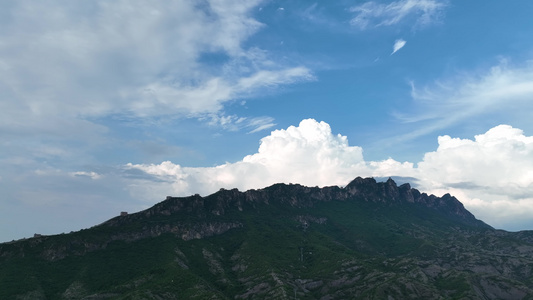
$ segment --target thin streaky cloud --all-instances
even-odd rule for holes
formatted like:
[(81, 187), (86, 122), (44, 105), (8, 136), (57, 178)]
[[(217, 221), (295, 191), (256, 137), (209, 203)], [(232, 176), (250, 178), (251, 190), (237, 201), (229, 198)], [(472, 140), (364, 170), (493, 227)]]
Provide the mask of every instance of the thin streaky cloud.
[(354, 26), (358, 27), (363, 30), (370, 26), (372, 27), (387, 26), (397, 24), (408, 17), (413, 15), (417, 16), (417, 25), (426, 26), (438, 20), (442, 14), (442, 12), (447, 5), (447, 1), (427, 0), (401, 0), (386, 4), (381, 4), (371, 1), (350, 8), (350, 11), (356, 13), (355, 17), (351, 19), (350, 23)]
[(505, 60), (482, 74), (469, 74), (446, 80), (437, 81), (434, 85), (418, 89), (411, 83), (412, 87), (411, 96), (413, 100), (413, 106), (410, 110), (415, 113), (394, 113), (402, 123), (423, 123), (424, 126), (397, 138), (410, 140), (451, 126), (486, 114), (497, 112), (501, 115), (512, 113), (512, 108), (516, 105), (533, 110), (533, 106), (530, 101), (533, 97), (533, 65), (529, 64), (519, 67), (509, 67)]
[(275, 122), (274, 124), (274, 119), (270, 117), (258, 117), (251, 120), (247, 123), (247, 127), (252, 128), (248, 133), (253, 133), (268, 129), (273, 127), (277, 124)]

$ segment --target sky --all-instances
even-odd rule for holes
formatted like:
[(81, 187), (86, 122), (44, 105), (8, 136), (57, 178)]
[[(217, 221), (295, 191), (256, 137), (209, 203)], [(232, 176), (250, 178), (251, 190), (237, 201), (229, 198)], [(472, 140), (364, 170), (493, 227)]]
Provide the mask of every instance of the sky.
[(494, 227), (511, 231), (533, 230), (533, 67), (533, 2), (528, 0), (506, 1), (399, 0), (395, 1), (275, 1), (245, 0), (147, 1), (126, 0), (50, 1), (1, 1), (0, 6), (0, 243), (40, 234), (66, 233), (97, 225), (125, 211), (132, 213), (150, 207), (169, 196), (208, 195), (222, 188), (257, 189), (279, 182), (313, 186), (346, 185), (356, 177), (394, 178), (398, 184), (408, 182), (420, 191), (441, 196), (447, 192), (455, 196), (478, 218)]

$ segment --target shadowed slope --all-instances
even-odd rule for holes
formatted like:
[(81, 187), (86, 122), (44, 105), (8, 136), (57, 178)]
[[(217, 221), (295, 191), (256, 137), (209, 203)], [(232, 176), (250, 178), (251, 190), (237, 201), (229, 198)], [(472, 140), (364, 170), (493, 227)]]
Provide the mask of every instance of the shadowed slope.
[(180, 198), (170, 197), (144, 211), (114, 218), (98, 226), (70, 234), (34, 238), (13, 243), (0, 244), (0, 298), (55, 299), (293, 299), (381, 299), (389, 297), (421, 299), (526, 299), (532, 295), (533, 253), (533, 232), (512, 233), (495, 230), (470, 214), (457, 199), (449, 195), (438, 197), (421, 193), (407, 184), (398, 187), (392, 180), (378, 183), (373, 179), (356, 178), (345, 187), (307, 187), (299, 185), (276, 184), (260, 190), (222, 190), (206, 197), (194, 196)]

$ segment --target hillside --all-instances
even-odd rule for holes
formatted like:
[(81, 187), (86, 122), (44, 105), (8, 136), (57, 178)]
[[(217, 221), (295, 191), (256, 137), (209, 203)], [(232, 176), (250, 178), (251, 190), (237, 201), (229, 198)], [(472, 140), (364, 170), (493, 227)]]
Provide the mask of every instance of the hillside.
[(533, 299), (533, 231), (509, 232), (494, 229), (476, 218), (452, 195), (438, 197), (421, 193), (407, 184), (398, 186), (391, 180), (379, 183), (370, 178), (357, 178), (344, 187), (307, 187), (299, 185), (277, 184), (264, 189), (241, 192), (237, 190), (222, 190), (206, 197), (197, 195), (180, 198), (171, 197), (144, 211), (114, 218), (100, 225), (69, 234), (38, 237), (0, 245), (0, 299), (341, 299)]

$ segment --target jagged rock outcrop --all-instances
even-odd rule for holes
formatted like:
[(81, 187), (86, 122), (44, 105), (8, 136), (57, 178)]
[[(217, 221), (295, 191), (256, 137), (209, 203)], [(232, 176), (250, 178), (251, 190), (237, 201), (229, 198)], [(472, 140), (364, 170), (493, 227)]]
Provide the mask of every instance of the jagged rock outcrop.
[[(51, 260), (62, 259), (69, 255), (82, 255), (88, 252), (106, 248), (108, 243), (115, 241), (126, 241), (130, 242), (169, 233), (184, 240), (199, 239), (225, 233), (226, 231), (244, 226), (239, 222), (207, 221), (208, 216), (220, 216), (231, 210), (243, 211), (245, 209), (254, 209), (258, 204), (275, 205), (285, 205), (298, 208), (310, 208), (321, 202), (338, 201), (359, 201), (376, 202), (394, 206), (408, 203), (421, 205), (436, 210), (441, 213), (454, 217), (470, 225), (489, 228), (489, 226), (478, 220), (454, 197), (448, 194), (441, 197), (421, 193), (406, 183), (398, 187), (390, 177), (386, 182), (378, 182), (374, 179), (357, 177), (343, 188), (335, 186), (321, 188), (315, 187), (308, 187), (297, 184), (276, 184), (263, 189), (241, 192), (236, 189), (227, 190), (223, 189), (206, 197), (195, 195), (188, 197), (170, 197), (148, 209), (137, 213), (116, 217), (96, 227), (103, 230), (107, 227), (136, 226), (133, 230), (110, 233), (105, 237), (101, 237), (96, 241), (90, 239), (74, 238), (66, 244), (48, 246), (42, 253), (42, 257)], [(198, 220), (193, 223), (174, 218), (175, 214), (186, 214), (189, 218), (194, 216)], [(48, 240), (46, 235), (28, 240), (28, 246)], [(163, 217), (162, 222), (142, 222), (155, 217)], [(14, 255), (6, 252), (5, 247), (0, 246), (0, 256)]]
[(321, 188), (315, 187), (308, 187), (297, 184), (276, 184), (263, 189), (241, 192), (236, 189), (227, 190), (223, 189), (207, 197), (196, 195), (188, 197), (169, 197), (164, 201), (142, 212), (112, 219), (104, 223), (103, 226), (116, 226), (128, 222), (158, 215), (169, 216), (178, 212), (185, 213), (203, 218), (209, 215), (224, 215), (227, 210), (236, 209), (241, 212), (245, 207), (253, 209), (256, 204), (278, 204), (301, 208), (312, 207), (319, 202), (359, 200), (384, 203), (390, 205), (399, 205), (403, 203), (414, 203), (438, 210), (443, 213), (455, 216), (472, 225), (487, 227), (489, 226), (478, 220), (454, 197), (448, 194), (441, 197), (426, 194), (414, 189), (407, 183), (398, 187), (390, 177), (386, 182), (378, 182), (374, 179), (357, 177), (344, 188), (334, 186)]

